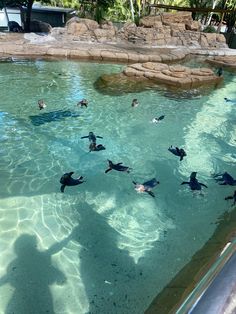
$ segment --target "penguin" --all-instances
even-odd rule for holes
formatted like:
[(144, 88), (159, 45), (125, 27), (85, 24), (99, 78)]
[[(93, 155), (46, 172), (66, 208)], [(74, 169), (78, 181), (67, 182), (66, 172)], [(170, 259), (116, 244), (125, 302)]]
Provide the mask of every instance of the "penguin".
[(83, 98), (82, 100), (77, 103), (77, 105), (83, 107), (84, 105), (87, 109), (88, 103), (87, 99)]
[(220, 78), (223, 74), (223, 69), (221, 66), (217, 71), (217, 74)]
[(191, 190), (201, 190), (202, 186), (206, 187), (206, 188), (208, 187), (204, 184), (199, 182), (198, 181), (196, 178), (197, 172), (192, 172), (190, 176), (190, 181), (188, 182), (182, 182), (181, 185), (187, 184), (189, 185)]
[(168, 149), (169, 151), (175, 155), (180, 157), (180, 161), (182, 161), (185, 156), (187, 156), (187, 155), (183, 148), (180, 148), (180, 149), (177, 147), (173, 148), (175, 147), (172, 147), (172, 144)]
[(115, 170), (129, 173), (131, 169), (130, 167), (124, 166), (123, 167), (122, 162), (116, 164), (115, 165), (112, 161), (108, 160), (108, 165), (109, 163), (108, 169), (104, 172), (107, 173), (112, 170)]
[(46, 107), (46, 105), (43, 99), (39, 100), (38, 101), (39, 110), (45, 109)]
[(104, 138), (100, 136), (96, 136), (93, 132), (89, 132), (89, 135), (81, 137), (81, 139), (88, 138), (91, 143), (96, 143), (96, 138), (101, 138), (102, 139)]
[(152, 119), (152, 123), (157, 123), (164, 119), (165, 116), (163, 115), (159, 116), (161, 117), (155, 118)]
[(133, 99), (131, 106), (133, 107), (137, 107), (139, 104), (138, 99)]
[(222, 173), (224, 174), (217, 174), (213, 175), (214, 178), (216, 182), (222, 182), (218, 184), (222, 185), (229, 185), (234, 186), (236, 185), (236, 181), (231, 175), (226, 172)]
[(154, 178), (150, 180), (146, 182), (145, 182), (142, 184), (137, 183), (134, 181), (132, 181), (135, 186), (135, 190), (139, 193), (141, 193), (145, 192), (149, 194), (150, 196), (155, 197), (154, 193), (150, 190), (160, 183), (159, 181), (158, 181)]
[(227, 102), (234, 102), (234, 101), (226, 97), (223, 99)]
[(92, 142), (89, 147), (90, 153), (92, 151), (96, 151), (105, 150), (106, 148), (101, 144), (96, 145), (96, 142)]
[(72, 178), (72, 174), (74, 174), (74, 172), (69, 172), (71, 173), (66, 173), (61, 177), (60, 182), (62, 184), (60, 189), (62, 193), (64, 193), (65, 187), (68, 186), (73, 186), (81, 184), (86, 181), (82, 181), (83, 177), (81, 176), (76, 179), (74, 179)]

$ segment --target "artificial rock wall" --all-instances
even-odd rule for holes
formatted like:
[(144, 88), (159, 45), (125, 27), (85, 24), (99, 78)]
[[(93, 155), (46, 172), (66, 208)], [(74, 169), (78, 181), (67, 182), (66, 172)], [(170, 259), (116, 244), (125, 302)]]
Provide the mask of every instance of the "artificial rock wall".
[(201, 32), (201, 24), (197, 21), (192, 21), (191, 12), (178, 12), (176, 13), (164, 13), (154, 16), (148, 16), (141, 19), (140, 20), (139, 26), (129, 22), (124, 24), (122, 28), (118, 30), (113, 24), (112, 22), (105, 22), (100, 25), (95, 21), (87, 19), (82, 19), (75, 17), (68, 21), (65, 28), (53, 28), (51, 34), (55, 37), (62, 37), (75, 41), (84, 41), (106, 43), (104, 42), (127, 43), (132, 43), (140, 45), (157, 46), (185, 46), (197, 48), (226, 48), (227, 46), (224, 35), (213, 33), (205, 33)]

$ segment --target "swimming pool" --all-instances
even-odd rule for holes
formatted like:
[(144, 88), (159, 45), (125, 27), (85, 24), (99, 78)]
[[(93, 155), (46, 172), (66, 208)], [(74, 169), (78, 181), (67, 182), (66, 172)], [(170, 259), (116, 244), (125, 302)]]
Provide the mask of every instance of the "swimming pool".
[[(64, 60), (17, 60), (0, 62), (1, 99), (0, 104), (0, 245), (1, 249), (0, 266), (0, 312), (5, 313), (143, 313), (152, 300), (188, 261), (191, 257), (207, 240), (214, 231), (217, 218), (232, 205), (224, 201), (224, 197), (233, 193), (233, 187), (217, 185), (211, 174), (226, 171), (235, 176), (234, 168), (236, 153), (235, 107), (236, 102), (235, 75), (226, 72), (223, 86), (204, 95), (197, 91), (175, 95), (161, 88), (155, 89), (149, 88), (139, 93), (100, 93), (93, 85), (103, 73), (120, 72), (122, 65), (89, 63)], [(132, 181), (143, 182), (155, 177), (161, 184), (153, 189), (156, 198), (135, 192)], [(83, 176), (86, 182), (78, 186), (66, 187), (64, 193), (60, 192), (60, 176), (74, 170), (74, 177)], [(188, 181), (191, 171), (197, 171), (199, 181), (207, 185), (208, 189), (203, 188), (202, 195), (192, 193), (188, 186), (180, 185), (182, 181)], [(106, 150), (89, 153), (89, 140), (80, 138), (88, 134), (90, 130), (104, 138), (96, 140), (105, 146)], [(105, 174), (108, 165), (107, 158), (115, 163), (122, 162), (133, 169), (130, 173), (113, 171)], [(182, 162), (167, 150), (170, 145), (182, 146), (188, 154)], [(83, 98), (89, 99), (88, 108), (77, 108), (77, 102)], [(43, 99), (48, 107), (40, 112), (37, 105), (38, 99)], [(165, 115), (165, 119), (157, 124), (150, 123), (153, 117)], [(139, 100), (139, 107), (130, 107), (134, 97)], [(233, 98), (235, 102), (224, 102), (224, 97)]]

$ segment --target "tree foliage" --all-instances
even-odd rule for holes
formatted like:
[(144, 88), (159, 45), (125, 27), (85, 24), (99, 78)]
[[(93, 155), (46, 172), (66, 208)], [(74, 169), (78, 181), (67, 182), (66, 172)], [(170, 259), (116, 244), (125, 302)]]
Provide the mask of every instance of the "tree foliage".
[[(156, 0), (41, 0), (41, 4), (47, 4), (59, 7), (70, 7), (78, 10), (78, 14), (82, 17), (87, 17), (96, 19), (99, 22), (105, 18), (115, 21), (127, 21), (145, 15), (147, 11), (147, 5), (156, 3)], [(219, 8), (226, 8), (236, 10), (236, 0), (165, 0), (159, 0), (158, 2), (163, 4), (183, 7), (206, 8), (214, 7)], [(0, 0), (0, 7), (9, 6), (26, 7), (27, 9), (25, 27), (25, 31), (29, 30), (31, 10), (32, 10), (32, 6), (35, 0)], [(225, 14), (224, 18), (227, 22), (227, 24), (232, 26), (235, 24), (236, 16), (236, 11), (231, 13)], [(211, 17), (211, 14), (196, 13), (198, 14), (193, 14), (194, 19), (204, 19), (210, 21)], [(221, 15), (219, 13), (219, 20), (221, 19)]]

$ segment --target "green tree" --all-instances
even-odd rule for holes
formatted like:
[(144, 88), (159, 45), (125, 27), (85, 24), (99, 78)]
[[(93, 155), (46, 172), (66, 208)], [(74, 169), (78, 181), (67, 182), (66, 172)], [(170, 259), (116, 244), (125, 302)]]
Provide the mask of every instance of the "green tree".
[(80, 7), (79, 0), (41, 0), (43, 1), (39, 1), (43, 4), (48, 4), (55, 7), (63, 7), (67, 8), (78, 9)]

